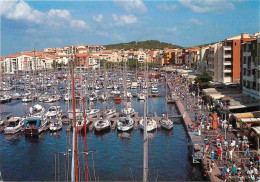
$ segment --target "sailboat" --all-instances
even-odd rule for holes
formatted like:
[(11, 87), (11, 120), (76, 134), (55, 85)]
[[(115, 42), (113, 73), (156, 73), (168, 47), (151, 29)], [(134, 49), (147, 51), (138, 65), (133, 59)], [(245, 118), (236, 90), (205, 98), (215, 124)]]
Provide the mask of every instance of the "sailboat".
[(107, 119), (102, 119), (98, 120), (94, 125), (95, 129), (95, 131), (101, 131), (106, 130), (111, 128), (111, 122)]
[(110, 119), (108, 118), (112, 118), (116, 116), (116, 109), (110, 108), (111, 109), (106, 109), (104, 114), (105, 118)]
[[(146, 118), (147, 122), (147, 132), (151, 132), (157, 129), (157, 124), (155, 120), (150, 118)], [(140, 129), (144, 130), (144, 118), (141, 118), (141, 120), (139, 122)]]
[(58, 119), (53, 120), (50, 125), (50, 131), (57, 131), (63, 128), (61, 127), (63, 126), (61, 118), (56, 118)]
[(121, 115), (127, 117), (125, 116), (130, 117), (134, 116), (135, 112), (136, 111), (132, 108), (130, 107), (126, 107), (121, 110)]
[(48, 119), (52, 119), (56, 118), (60, 116), (62, 112), (61, 106), (51, 106), (48, 110), (45, 115)]
[(166, 118), (161, 119), (160, 122), (162, 128), (169, 130), (173, 128), (173, 121), (171, 121), (168, 117), (168, 110), (167, 97), (168, 93), (167, 92), (167, 72), (165, 76), (166, 80), (166, 94), (165, 98), (166, 108)]
[[(148, 107), (148, 99), (147, 99), (146, 98), (144, 105), (144, 115), (142, 125), (141, 124), (139, 125), (143, 127), (144, 134), (143, 135), (143, 181), (146, 182), (148, 181), (148, 166), (149, 168), (148, 163), (148, 142), (149, 140), (147, 130), (147, 123)], [(148, 83), (148, 77), (146, 72), (145, 82)], [(148, 92), (146, 93), (147, 97), (148, 98)], [(147, 71), (148, 73), (148, 69), (147, 67)]]
[(108, 97), (107, 96), (107, 85), (106, 87), (107, 83), (107, 77), (106, 64), (104, 61), (104, 92), (101, 96), (102, 100), (106, 102), (103, 103), (104, 104), (103, 107), (103, 114), (104, 118), (108, 118), (106, 119), (112, 118), (116, 116), (116, 110), (112, 108), (107, 108), (106, 105), (108, 103), (106, 103)]
[(117, 129), (120, 131), (128, 131), (132, 129), (133, 129), (134, 125), (134, 120), (130, 117), (120, 117), (117, 121)]
[(32, 107), (31, 106), (29, 110), (31, 115), (32, 116), (40, 116), (44, 115), (45, 111), (45, 109), (42, 105), (38, 104), (37, 104), (33, 106)]
[(124, 74), (124, 88), (125, 106), (121, 111), (121, 115), (122, 115), (117, 121), (117, 126), (118, 130), (123, 131), (127, 131), (133, 129), (134, 123), (133, 119), (130, 117), (133, 116), (135, 114), (135, 110), (133, 108), (129, 107), (128, 108), (127, 97), (127, 88), (126, 71), (127, 73), (126, 64), (126, 60), (124, 64), (125, 65)]

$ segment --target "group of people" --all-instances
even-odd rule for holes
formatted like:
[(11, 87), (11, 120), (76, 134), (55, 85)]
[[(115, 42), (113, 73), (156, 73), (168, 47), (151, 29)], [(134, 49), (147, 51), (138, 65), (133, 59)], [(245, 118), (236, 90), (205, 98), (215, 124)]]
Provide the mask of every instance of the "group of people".
[[(199, 134), (212, 135), (217, 134), (216, 138), (209, 137), (205, 137), (205, 153), (210, 156), (210, 159), (204, 167), (205, 175), (210, 175), (217, 166), (221, 172), (221, 178), (226, 181), (237, 181), (241, 182), (250, 180), (251, 181), (260, 181), (258, 170), (259, 166), (259, 155), (254, 157), (254, 159), (250, 164), (247, 159), (251, 156), (250, 150), (249, 143), (246, 136), (237, 137), (231, 133), (232, 126), (229, 126), (227, 120), (220, 117), (222, 116), (218, 116), (214, 119), (217, 121), (217, 130), (213, 130), (213, 117), (214, 105), (211, 103), (204, 103), (190, 88), (187, 79), (174, 76), (172, 80), (178, 80), (173, 83), (174, 85), (174, 91), (177, 96), (179, 100), (181, 100), (187, 112), (194, 113), (194, 121), (192, 125), (188, 126), (190, 131), (198, 131)], [(225, 131), (230, 133), (231, 136), (223, 138), (219, 131)], [(235, 153), (240, 151), (244, 151), (242, 158), (242, 161)], [(216, 166), (215, 162), (219, 163), (221, 165)]]

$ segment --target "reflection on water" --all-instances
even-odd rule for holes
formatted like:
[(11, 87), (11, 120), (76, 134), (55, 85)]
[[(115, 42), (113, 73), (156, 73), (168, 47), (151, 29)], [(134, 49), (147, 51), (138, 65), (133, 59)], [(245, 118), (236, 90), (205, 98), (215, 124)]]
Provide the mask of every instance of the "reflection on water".
[(123, 141), (129, 141), (133, 135), (133, 130), (129, 131), (118, 131), (117, 129), (117, 136)]

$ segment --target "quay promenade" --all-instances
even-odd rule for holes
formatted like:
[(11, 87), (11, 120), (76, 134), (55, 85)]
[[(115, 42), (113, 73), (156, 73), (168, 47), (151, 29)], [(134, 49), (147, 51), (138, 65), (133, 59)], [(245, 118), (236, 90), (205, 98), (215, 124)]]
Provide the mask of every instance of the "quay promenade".
[(221, 116), (219, 117), (218, 128), (213, 131), (212, 124), (212, 116), (214, 112), (214, 108), (209, 106), (208, 104), (203, 104), (202, 100), (189, 89), (187, 80), (182, 77), (180, 83), (176, 82), (176, 76), (172, 76), (171, 81), (167, 83), (170, 91), (175, 94), (176, 100), (176, 105), (179, 112), (183, 117), (183, 123), (189, 137), (189, 131), (199, 131), (201, 138), (205, 143), (205, 155), (201, 162), (202, 168), (203, 166), (205, 176), (211, 181), (257, 181), (259, 174), (259, 154), (257, 158), (257, 152), (249, 149), (250, 153), (246, 156), (244, 155), (246, 150), (244, 147), (239, 145), (239, 140), (238, 136), (244, 135), (240, 131), (233, 129), (225, 132), (223, 125)]

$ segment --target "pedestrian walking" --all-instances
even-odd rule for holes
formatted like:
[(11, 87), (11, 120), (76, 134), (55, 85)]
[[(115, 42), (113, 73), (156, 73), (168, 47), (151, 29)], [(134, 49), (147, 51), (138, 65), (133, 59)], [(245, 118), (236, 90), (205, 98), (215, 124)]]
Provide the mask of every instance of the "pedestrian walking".
[(245, 147), (246, 150), (244, 154), (246, 156), (248, 154), (250, 156), (249, 146), (246, 142)]
[(214, 150), (212, 148), (211, 157), (212, 161), (214, 158)]
[(237, 170), (236, 165), (237, 164), (233, 163), (232, 170), (232, 174), (235, 175), (236, 175)]
[(230, 147), (229, 150), (229, 157), (230, 161), (232, 161), (233, 153), (233, 151)]

